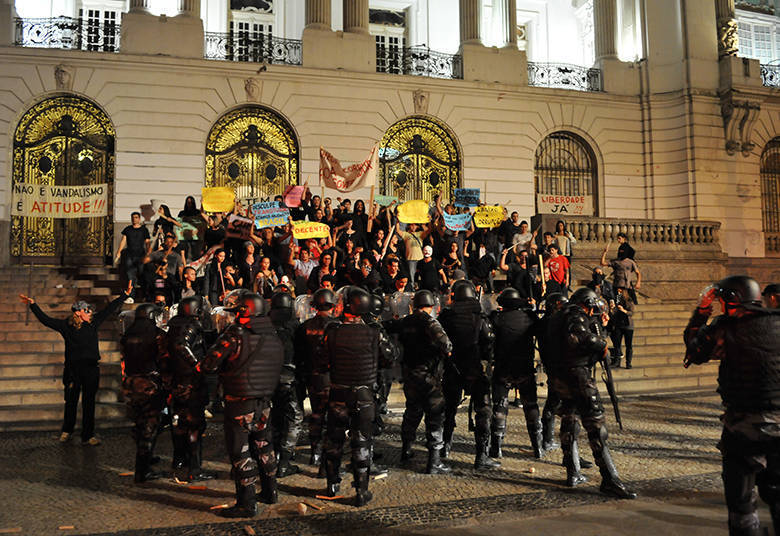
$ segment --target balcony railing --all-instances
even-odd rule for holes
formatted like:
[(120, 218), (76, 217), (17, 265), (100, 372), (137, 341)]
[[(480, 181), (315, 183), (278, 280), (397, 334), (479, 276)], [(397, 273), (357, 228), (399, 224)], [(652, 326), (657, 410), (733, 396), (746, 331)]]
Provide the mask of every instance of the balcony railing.
[(603, 91), (601, 71), (597, 69), (567, 64), (528, 62), (528, 71), (529, 86), (533, 86), (597, 92)]
[(85, 50), (108, 52), (118, 52), (120, 42), (120, 25), (113, 21), (103, 21), (91, 19), (61, 17), (51, 18), (23, 19), (19, 18), (15, 20), (15, 46)]
[(302, 65), (302, 41), (275, 37), (266, 34), (245, 32), (231, 33), (214, 33), (206, 32), (205, 37), (205, 48), (204, 57), (208, 59), (249, 62), (295, 65)]
[(458, 55), (447, 54), (431, 50), (427, 47), (412, 47), (400, 48), (377, 46), (377, 72), (395, 74), (451, 79), (459, 79), (463, 78), (462, 69), (462, 58)]
[(780, 65), (768, 65), (762, 64), (760, 69), (760, 73), (763, 85), (767, 87), (780, 87)]

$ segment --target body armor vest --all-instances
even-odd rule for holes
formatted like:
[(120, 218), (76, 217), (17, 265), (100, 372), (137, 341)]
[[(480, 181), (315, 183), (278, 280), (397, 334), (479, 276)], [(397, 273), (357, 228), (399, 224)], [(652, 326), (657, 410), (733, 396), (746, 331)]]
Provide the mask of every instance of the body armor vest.
[(203, 337), (203, 330), (200, 322), (197, 318), (181, 315), (177, 315), (168, 322), (167, 344), (174, 376), (178, 383), (182, 378), (187, 378), (196, 374), (195, 366), (184, 349), (189, 348), (196, 360), (200, 361), (205, 355), (205, 343)]
[(403, 363), (407, 371), (422, 369), (432, 374), (441, 375), (441, 370), (439, 366), (443, 357), (439, 348), (430, 338), (429, 324), (437, 321), (425, 312), (416, 311), (400, 320), (399, 338), (403, 348)]
[(325, 332), (326, 341), (324, 350), (330, 365), (330, 376), (332, 384), (348, 386), (372, 386), (377, 381), (379, 333), (376, 328), (360, 323), (329, 324)]
[(553, 359), (552, 370), (559, 370), (582, 366), (593, 366), (606, 346), (606, 341), (596, 334), (597, 329), (592, 323), (599, 322), (597, 318), (588, 317), (579, 306), (572, 305), (550, 318), (545, 337), (545, 352)]
[(497, 312), (494, 317), (493, 326), (495, 337), (495, 368), (497, 374), (504, 375), (515, 378), (534, 374), (533, 320), (528, 312), (521, 310), (510, 310)]
[(453, 344), (453, 359), (463, 374), (484, 358), (479, 344), (480, 332), (484, 320), (482, 316), (480, 304), (475, 300), (456, 302), (442, 311), (438, 319)]
[(241, 340), (240, 352), (225, 360), (220, 371), (220, 378), (225, 395), (243, 398), (270, 398), (278, 385), (284, 358), (284, 348), (269, 318), (256, 316), (245, 326), (234, 324), (226, 329), (234, 331), (234, 335)]
[(124, 364), (124, 374), (127, 376), (148, 374), (159, 371), (158, 363), (159, 345), (159, 337), (164, 336), (164, 332), (158, 328), (151, 320), (141, 319), (134, 322), (123, 336), (121, 342), (122, 353)]

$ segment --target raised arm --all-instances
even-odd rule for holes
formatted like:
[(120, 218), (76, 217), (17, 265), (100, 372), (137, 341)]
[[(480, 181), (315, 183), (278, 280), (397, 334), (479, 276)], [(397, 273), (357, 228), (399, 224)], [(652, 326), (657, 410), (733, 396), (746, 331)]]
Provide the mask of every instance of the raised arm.
[(45, 314), (35, 302), (34, 298), (21, 294), (19, 296), (22, 302), (28, 304), (35, 317), (45, 326), (61, 333), (66, 325), (64, 320), (52, 318)]

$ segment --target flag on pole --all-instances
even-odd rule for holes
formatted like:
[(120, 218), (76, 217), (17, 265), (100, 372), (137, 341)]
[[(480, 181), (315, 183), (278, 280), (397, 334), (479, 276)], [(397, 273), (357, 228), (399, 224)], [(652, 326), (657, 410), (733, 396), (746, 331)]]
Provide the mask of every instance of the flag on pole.
[(334, 189), (340, 192), (350, 192), (360, 188), (374, 185), (378, 166), (378, 145), (375, 144), (366, 160), (343, 168), (340, 161), (320, 146), (320, 168), (319, 172), (321, 184), (328, 188)]

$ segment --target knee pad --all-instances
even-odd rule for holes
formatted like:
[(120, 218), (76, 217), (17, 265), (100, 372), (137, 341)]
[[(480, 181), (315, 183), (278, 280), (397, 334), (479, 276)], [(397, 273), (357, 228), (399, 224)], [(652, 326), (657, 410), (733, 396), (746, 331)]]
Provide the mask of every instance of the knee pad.
[(233, 463), (231, 469), (231, 476), (234, 480), (251, 483), (256, 479), (259, 474), (257, 463), (250, 457), (246, 457), (238, 460)]

